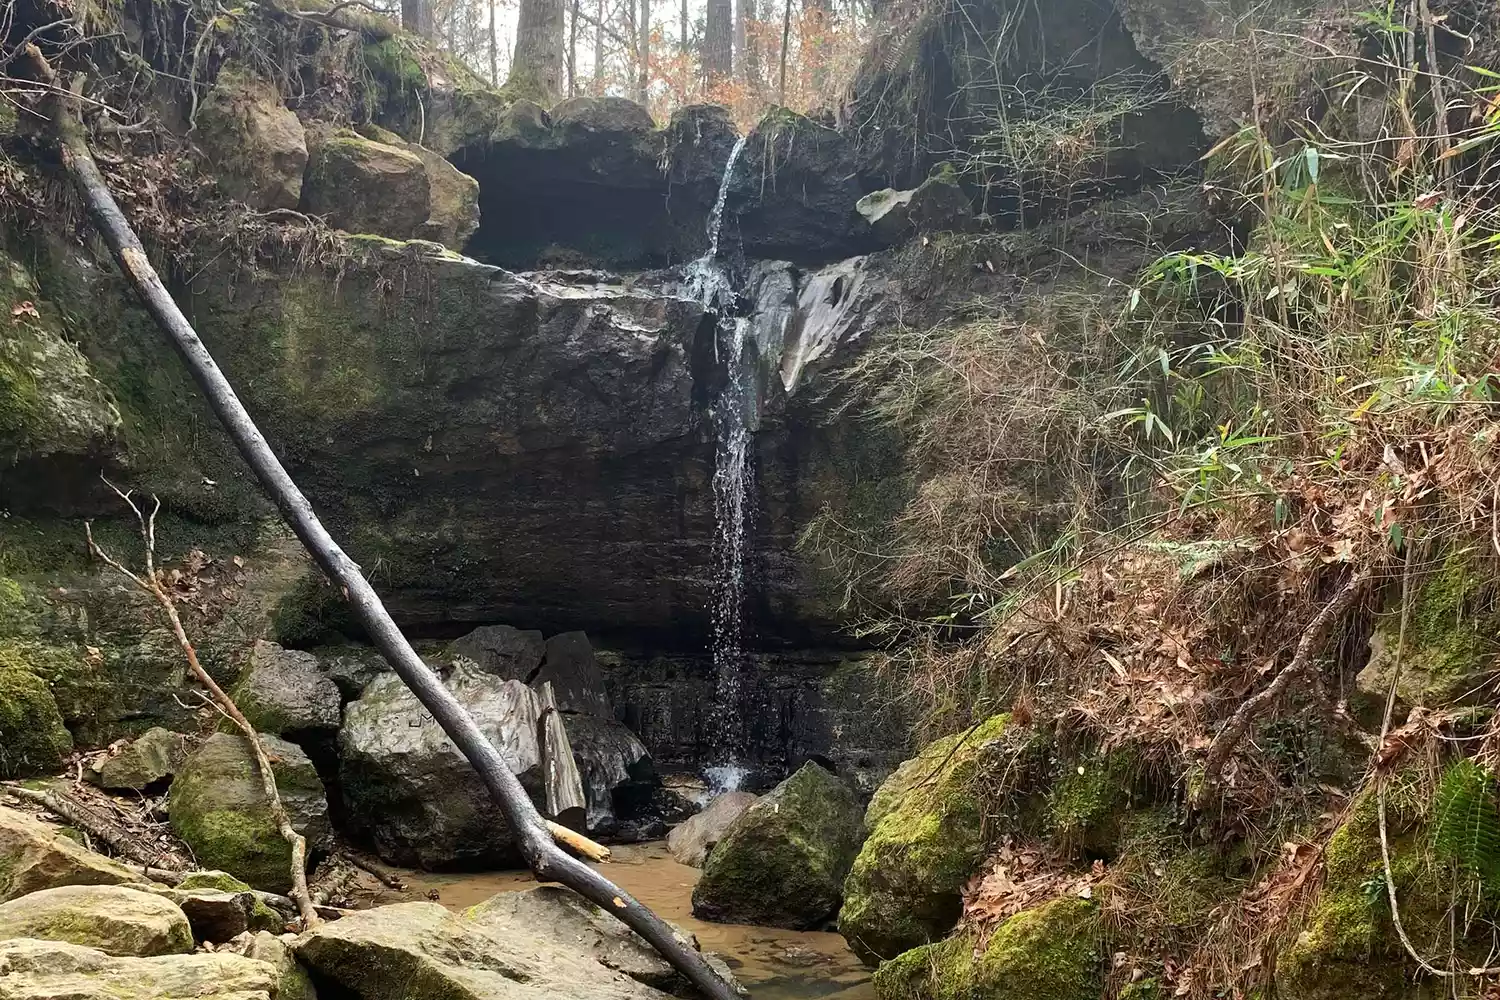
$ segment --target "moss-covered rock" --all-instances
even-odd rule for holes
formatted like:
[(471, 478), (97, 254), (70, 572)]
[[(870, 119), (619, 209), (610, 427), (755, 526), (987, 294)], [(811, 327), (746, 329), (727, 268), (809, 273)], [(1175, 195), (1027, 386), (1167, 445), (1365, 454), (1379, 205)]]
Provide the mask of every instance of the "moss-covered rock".
[(1103, 957), (1097, 908), (1091, 902), (1065, 897), (1012, 916), (993, 933), (983, 951), (976, 954), (976, 939), (968, 934), (915, 948), (880, 966), (873, 979), (879, 1000), (1092, 1000), (1103, 996)]
[(90, 1000), (251, 1000), (281, 996), (276, 969), (268, 963), (225, 953), (174, 954), (143, 958), (110, 956), (99, 950), (63, 942), (23, 939), (0, 941), (0, 967), (5, 970), (4, 993), (8, 1000), (53, 1000), (60, 997), (86, 997)]
[(26, 813), (0, 806), (0, 901), (55, 887), (74, 885), (121, 885), (139, 880), (137, 874), (110, 859), (86, 849), (67, 836), (64, 828), (44, 822)]
[(258, 210), (295, 209), (299, 203), (308, 155), (305, 129), (295, 114), (285, 107), (275, 84), (257, 76), (235, 63), (222, 69), (198, 110), (195, 137), (209, 158), (208, 167), (222, 192)]
[(984, 748), (1006, 735), (1009, 717), (1001, 714), (966, 732), (931, 743), (917, 758), (903, 764), (872, 798), (865, 817), (869, 834), (844, 886), (844, 903), (839, 915), (839, 929), (856, 953), (870, 965), (947, 935), (961, 912), (960, 889), (981, 863), (995, 831), (986, 827), (984, 802), (975, 781)]
[(43, 681), (32, 673), (13, 667), (0, 666), (0, 778), (12, 778), (57, 771), (61, 769), (72, 749), (72, 739), (64, 725), (56, 702)]
[(186, 758), (186, 744), (184, 735), (158, 727), (154, 727), (112, 753), (91, 763), (85, 773), (89, 780), (107, 790), (141, 791), (156, 783), (169, 780)]
[(192, 952), (195, 940), (187, 917), (175, 904), (156, 895), (119, 885), (73, 885), (38, 891), (0, 904), (0, 938), (30, 938), (65, 942), (99, 949), (110, 955), (142, 957)]
[[(188, 760), (171, 786), (170, 815), (172, 826), (193, 851), (199, 862), (226, 871), (257, 888), (284, 893), (291, 888), (291, 849), (278, 832), (263, 791), (254, 758), (242, 735), (216, 732)], [(296, 829), (308, 840), (310, 852), (321, 848), (330, 834), (326, 793), (311, 762), (299, 748), (271, 735), (260, 736), (272, 761), (278, 792)]]
[(367, 139), (353, 132), (340, 132), (324, 140), (315, 150), (303, 197), (305, 210), (325, 217), (330, 224), (349, 233), (382, 235), (396, 239), (411, 239), (424, 226), (430, 215), (430, 181), (422, 158), (406, 149)]
[(479, 225), (479, 186), (475, 179), (460, 171), (439, 154), (420, 144), (409, 142), (394, 133), (374, 125), (362, 125), (356, 131), (374, 141), (406, 150), (421, 159), (426, 172), (429, 190), (428, 218), (416, 231), (406, 235), (443, 244), (453, 250), (460, 250)]
[(702, 875), (693, 892), (693, 912), (701, 919), (812, 930), (825, 924), (838, 910), (844, 880), (858, 851), (862, 835), (860, 809), (852, 789), (818, 764), (810, 762), (746, 809), (710, 853)]
[(1118, 752), (1110, 754), (1091, 754), (1076, 760), (1065, 760), (1060, 764), (1061, 773), (1053, 782), (1047, 795), (1048, 831), (1060, 848), (1068, 852), (1113, 856), (1116, 852), (1122, 820), (1129, 804), (1131, 779), (1135, 769), (1129, 754)]
[(1356, 681), (1367, 697), (1384, 701), (1396, 661), (1397, 644), (1401, 644), (1398, 698), (1407, 705), (1441, 706), (1474, 688), (1479, 677), (1492, 668), (1493, 657), (1500, 649), (1500, 606), (1496, 602), (1496, 592), (1472, 553), (1457, 551), (1448, 553), (1440, 567), (1419, 585), (1414, 604), (1406, 612), (1406, 632), (1401, 636), (1402, 611), (1398, 608), (1382, 617), (1370, 642), (1371, 657)]

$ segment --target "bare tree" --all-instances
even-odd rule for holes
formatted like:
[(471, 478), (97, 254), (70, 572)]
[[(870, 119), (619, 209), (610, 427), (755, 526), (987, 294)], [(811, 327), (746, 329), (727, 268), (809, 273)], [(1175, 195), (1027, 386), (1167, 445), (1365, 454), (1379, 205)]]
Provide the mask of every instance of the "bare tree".
[(784, 0), (783, 23), (780, 56), (778, 94), (777, 103), (784, 107), (786, 103), (786, 89), (788, 54), (791, 26), (791, 0)]
[(561, 96), (564, 61), (564, 0), (521, 0), (513, 59), (506, 86), (518, 96), (528, 97), (544, 104), (551, 104)]
[(761, 58), (761, 43), (754, 26), (759, 16), (755, 0), (738, 0), (735, 45), (739, 54), (735, 68), (754, 94), (761, 90), (762, 63)]
[(578, 95), (577, 65), (577, 53), (578, 29), (580, 10), (580, 0), (571, 0), (570, 9), (567, 57), (568, 83), (568, 93), (570, 97)]
[(487, 0), (488, 12), (488, 38), (489, 76), (491, 86), (499, 86), (498, 71), (498, 47), (496, 23), (496, 6), (497, 0)]
[(680, 30), (679, 49), (684, 55), (688, 52), (690, 44), (690, 16), (688, 0), (682, 0), (680, 12)]
[(604, 69), (605, 9), (604, 0), (597, 0), (596, 17), (594, 24), (595, 34), (593, 73), (593, 94), (598, 95), (603, 93)]
[(637, 101), (644, 106), (649, 107), (651, 20), (651, 0), (640, 0), (640, 10), (637, 25), (637, 71), (635, 91)]
[(705, 31), (702, 61), (706, 83), (711, 87), (730, 79), (733, 67), (732, 39), (733, 33), (733, 19), (732, 0), (707, 0)]

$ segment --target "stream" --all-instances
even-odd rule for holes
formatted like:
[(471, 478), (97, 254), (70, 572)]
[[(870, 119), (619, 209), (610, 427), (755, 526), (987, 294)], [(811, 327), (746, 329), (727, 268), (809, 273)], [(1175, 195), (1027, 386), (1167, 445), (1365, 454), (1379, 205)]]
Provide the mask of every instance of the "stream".
[[(610, 878), (665, 919), (695, 935), (704, 950), (721, 954), (754, 1000), (808, 1000), (815, 997), (842, 1000), (872, 1000), (875, 996), (869, 972), (836, 933), (800, 932), (772, 928), (703, 922), (692, 917), (691, 894), (700, 870), (676, 863), (662, 841), (612, 847), (613, 860), (603, 867)], [(527, 889), (537, 884), (528, 871), (440, 874), (416, 871), (401, 872), (410, 886), (410, 898), (423, 898), (436, 889), (440, 903), (458, 912), (501, 892)]]

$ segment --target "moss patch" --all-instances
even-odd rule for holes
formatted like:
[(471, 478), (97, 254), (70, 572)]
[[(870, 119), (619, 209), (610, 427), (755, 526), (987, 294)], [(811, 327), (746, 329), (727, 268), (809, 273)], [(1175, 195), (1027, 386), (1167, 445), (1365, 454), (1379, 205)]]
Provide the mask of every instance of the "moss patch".
[(72, 739), (64, 725), (56, 702), (43, 681), (32, 673), (12, 666), (0, 666), (0, 777), (12, 778), (61, 770), (72, 749)]

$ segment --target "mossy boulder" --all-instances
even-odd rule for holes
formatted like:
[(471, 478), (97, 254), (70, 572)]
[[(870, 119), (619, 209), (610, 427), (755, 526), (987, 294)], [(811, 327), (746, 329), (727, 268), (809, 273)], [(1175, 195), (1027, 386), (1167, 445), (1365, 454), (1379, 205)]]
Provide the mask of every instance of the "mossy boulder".
[[(198, 861), (229, 873), (260, 889), (283, 893), (291, 888), (291, 849), (277, 831), (252, 752), (240, 734), (215, 733), (187, 761), (171, 786), (169, 810), (172, 826), (193, 851)], [(271, 760), (278, 792), (296, 830), (308, 840), (310, 852), (322, 848), (331, 834), (326, 793), (311, 762), (299, 747), (263, 733), (261, 739)]]
[(230, 693), (251, 724), (259, 731), (281, 736), (296, 734), (333, 736), (341, 723), (342, 699), (336, 683), (322, 671), (316, 656), (304, 651), (283, 649), (280, 645), (262, 640), (254, 644), (246, 672)]
[(693, 913), (701, 919), (807, 930), (825, 925), (837, 912), (845, 878), (858, 851), (862, 835), (860, 806), (851, 788), (820, 765), (810, 762), (743, 811), (707, 858), (703, 873), (693, 892)]
[(187, 917), (179, 907), (160, 896), (119, 885), (73, 885), (42, 890), (0, 904), (0, 939), (25, 938), (60, 941), (99, 949), (110, 955), (142, 957), (192, 952), (195, 940)]
[(56, 1000), (63, 997), (97, 1000), (260, 1000), (280, 996), (277, 970), (268, 963), (225, 953), (172, 954), (145, 958), (111, 956), (97, 949), (62, 942), (21, 938), (0, 942), (0, 970), (4, 970), (3, 993), (7, 1000)]
[(376, 234), (394, 239), (411, 239), (429, 219), (431, 185), (422, 157), (401, 147), (371, 140), (352, 132), (340, 132), (324, 140), (315, 150), (303, 195), (304, 210), (325, 217), (331, 226), (356, 234)]
[(107, 790), (118, 791), (142, 791), (151, 786), (170, 779), (185, 760), (187, 751), (185, 737), (181, 734), (159, 727), (153, 727), (139, 737), (124, 744), (110, 755), (95, 760), (85, 772), (86, 777), (93, 783)]
[(11, 778), (55, 772), (62, 768), (72, 750), (72, 738), (64, 726), (56, 701), (44, 681), (26, 670), (0, 666), (0, 778)]
[(61, 827), (44, 822), (24, 812), (0, 806), (0, 902), (54, 887), (76, 885), (121, 885), (137, 881), (139, 877), (136, 873), (112, 860), (88, 850), (69, 838)]
[(872, 964), (946, 936), (961, 913), (960, 889), (981, 863), (995, 831), (986, 828), (983, 801), (975, 782), (985, 747), (1006, 736), (1010, 719), (1000, 714), (968, 731), (930, 743), (918, 757), (903, 764), (873, 796), (866, 813), (867, 838), (844, 885), (844, 903), (839, 915), (839, 930), (862, 960)]
[(409, 236), (443, 244), (453, 250), (462, 250), (468, 239), (479, 226), (479, 186), (476, 180), (459, 170), (438, 153), (419, 144), (406, 141), (396, 134), (374, 125), (364, 125), (357, 130), (367, 138), (405, 150), (417, 156), (422, 162), (427, 176), (429, 196), (427, 219)]
[(879, 1000), (1096, 1000), (1104, 995), (1103, 971), (1105, 954), (1101, 941), (1098, 909), (1091, 901), (1064, 897), (1012, 916), (993, 933), (984, 949), (976, 955), (977, 940), (969, 933), (907, 951), (883, 965), (875, 972), (874, 983)]
[(275, 84), (257, 76), (235, 63), (224, 67), (197, 112), (195, 138), (208, 157), (208, 168), (221, 190), (230, 197), (258, 210), (295, 209), (299, 202), (309, 156), (305, 131), (296, 114), (285, 107)]
[(1401, 645), (1398, 697), (1404, 704), (1439, 707), (1477, 688), (1482, 677), (1493, 668), (1494, 657), (1500, 652), (1500, 606), (1496, 589), (1474, 554), (1460, 551), (1447, 554), (1439, 568), (1419, 583), (1413, 604), (1406, 612), (1405, 636), (1401, 635), (1403, 613), (1399, 607), (1382, 617), (1370, 641), (1371, 658), (1356, 680), (1360, 689), (1373, 702), (1384, 702), (1397, 659), (1397, 646)]
[(895, 245), (918, 233), (965, 231), (973, 227), (972, 207), (950, 166), (948, 170), (937, 170), (915, 189), (900, 191), (887, 188), (867, 194), (857, 202), (856, 209), (869, 225), (881, 242), (887, 245)]

